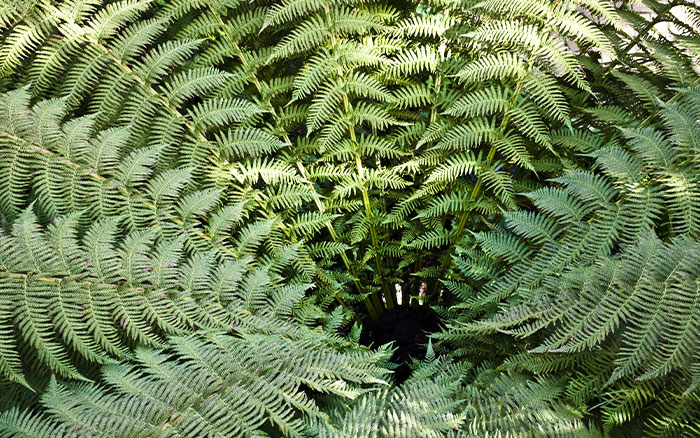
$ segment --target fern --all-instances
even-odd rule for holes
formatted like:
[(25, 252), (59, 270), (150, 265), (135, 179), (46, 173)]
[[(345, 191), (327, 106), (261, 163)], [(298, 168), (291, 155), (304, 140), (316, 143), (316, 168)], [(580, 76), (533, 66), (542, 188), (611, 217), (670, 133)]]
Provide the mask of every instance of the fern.
[[(256, 235), (248, 235), (253, 229), (243, 230), (239, 239), (238, 260), (229, 259), (218, 265), (211, 265), (216, 256), (213, 250), (188, 256), (184, 251), (185, 239), (157, 240), (154, 230), (135, 231), (126, 235), (118, 246), (115, 241), (120, 232), (119, 219), (112, 218), (95, 223), (86, 230), (82, 240), (77, 239), (79, 216), (74, 215), (59, 219), (44, 232), (40, 231), (33, 213), (29, 210), (23, 213), (12, 227), (12, 234), (3, 236), (0, 252), (3, 296), (3, 327), (2, 372), (6, 378), (28, 385), (16, 352), (22, 344), (35, 351), (38, 362), (33, 364), (34, 370), (50, 369), (65, 377), (81, 378), (81, 374), (70, 358), (75, 354), (92, 362), (105, 363), (111, 357), (128, 358), (133, 345), (164, 346), (163, 334), (182, 334), (194, 328), (226, 328), (232, 325), (257, 327), (260, 320), (253, 314), (288, 305), (276, 301), (291, 298), (275, 291), (284, 287), (269, 270), (273, 266), (287, 266), (289, 261), (272, 258), (263, 265), (256, 265), (249, 256), (261, 234), (259, 227), (254, 228)], [(288, 310), (277, 316), (287, 318), (292, 316)]]
[[(645, 407), (654, 404), (654, 393), (660, 385), (671, 384), (676, 394), (692, 395), (698, 389), (695, 352), (696, 255), (698, 234), (693, 223), (692, 201), (696, 187), (685, 183), (682, 196), (666, 175), (692, 180), (695, 169), (689, 157), (695, 154), (673, 140), (675, 133), (696, 125), (697, 106), (692, 99), (695, 90), (682, 93), (677, 102), (662, 107), (659, 126), (620, 130), (626, 144), (624, 148), (614, 144), (603, 147), (593, 154), (602, 173), (571, 171), (556, 180), (562, 187), (536, 190), (529, 195), (537, 208), (537, 212), (506, 214), (506, 227), (500, 233), (476, 235), (474, 240), (487, 256), (509, 266), (506, 271), (465, 297), (463, 307), (485, 316), (476, 321), (453, 325), (453, 331), (439, 336), (446, 341), (462, 346), (494, 331), (529, 340), (528, 355), (513, 361), (544, 360), (549, 356), (567, 358), (590, 352), (610, 355), (611, 359), (604, 364), (596, 363), (594, 357), (569, 366), (573, 373), (571, 385), (582, 384), (583, 379), (596, 379), (599, 383), (591, 388), (586, 400), (598, 393), (603, 399), (603, 415), (608, 428), (628, 422), (640, 415)], [(473, 278), (482, 259), (470, 255), (458, 264), (467, 278)], [(686, 417), (677, 423), (660, 426), (660, 430), (675, 430), (682, 434), (694, 427), (694, 421)], [(660, 400), (657, 408), (665, 412), (672, 408)], [(501, 311), (495, 311), (491, 303), (506, 303)], [(681, 220), (679, 211), (689, 211)]]
[(83, 384), (62, 384), (52, 379), (41, 400), (48, 416), (32, 412), (7, 411), (0, 418), (0, 430), (11, 436), (67, 436), (71, 434), (113, 434), (119, 436), (169, 436), (176, 434), (191, 436), (215, 433), (225, 436), (256, 436), (271, 426), (284, 436), (295, 437), (307, 436), (305, 421), (300, 417), (317, 418), (323, 416), (318, 404), (301, 389), (302, 385), (313, 389), (314, 393), (331, 395), (340, 399), (355, 398), (364, 392), (359, 385), (381, 382), (382, 370), (376, 363), (387, 356), (381, 352), (348, 354), (332, 352), (317, 345), (313, 347), (306, 341), (285, 340), (274, 336), (252, 333), (238, 327), (235, 338), (216, 332), (193, 336), (171, 338), (170, 351), (138, 349), (134, 352), (134, 364), (109, 364), (102, 369), (103, 385)]
[[(303, 0), (260, 1), (36, 0), (0, 4), (0, 386), (0, 434), (12, 436), (386, 436), (694, 436), (697, 432), (696, 275), (700, 206), (698, 192), (698, 7), (684, 0), (631, 2), (509, 0), (400, 2)], [(358, 347), (361, 325), (401, 306), (436, 309), (446, 328), (425, 345), (426, 359), (414, 358), (410, 380), (393, 386), (389, 347)]]

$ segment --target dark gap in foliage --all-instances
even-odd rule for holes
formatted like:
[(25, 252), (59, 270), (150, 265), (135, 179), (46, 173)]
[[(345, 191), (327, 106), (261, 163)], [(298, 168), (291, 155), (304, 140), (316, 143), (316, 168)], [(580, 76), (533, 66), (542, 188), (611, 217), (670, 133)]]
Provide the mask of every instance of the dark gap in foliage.
[(393, 310), (387, 311), (375, 324), (370, 321), (365, 323), (360, 340), (361, 344), (368, 346), (380, 346), (392, 342), (396, 350), (390, 361), (399, 365), (395, 370), (396, 383), (400, 384), (410, 377), (412, 371), (409, 364), (412, 359), (424, 359), (428, 340), (428, 334), (438, 330), (440, 323), (438, 316), (429, 306), (417, 306), (413, 307), (399, 306)]

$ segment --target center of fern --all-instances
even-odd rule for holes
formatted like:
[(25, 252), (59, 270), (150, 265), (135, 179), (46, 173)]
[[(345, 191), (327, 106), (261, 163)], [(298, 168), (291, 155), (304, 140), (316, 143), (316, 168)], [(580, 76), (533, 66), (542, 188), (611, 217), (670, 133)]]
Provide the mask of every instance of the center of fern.
[(372, 346), (379, 346), (392, 342), (395, 351), (390, 361), (398, 365), (395, 371), (395, 377), (397, 385), (403, 382), (410, 376), (412, 371), (410, 364), (412, 359), (421, 360), (425, 357), (429, 334), (438, 330), (440, 321), (437, 314), (428, 306), (401, 306), (387, 312), (374, 323), (370, 322), (365, 323), (360, 341), (363, 345)]

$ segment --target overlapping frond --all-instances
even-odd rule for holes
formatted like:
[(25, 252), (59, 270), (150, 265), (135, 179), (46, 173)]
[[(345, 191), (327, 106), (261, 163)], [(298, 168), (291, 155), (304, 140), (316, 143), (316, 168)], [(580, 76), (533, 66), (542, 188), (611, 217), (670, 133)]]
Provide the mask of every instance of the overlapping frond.
[(56, 437), (79, 435), (109, 434), (119, 436), (193, 436), (213, 434), (221, 436), (259, 436), (271, 428), (286, 437), (308, 437), (306, 419), (323, 417), (323, 413), (317, 404), (303, 388), (309, 388), (315, 393), (353, 399), (364, 393), (361, 385), (382, 383), (385, 371), (379, 366), (386, 357), (385, 352), (338, 353), (310, 339), (294, 340), (250, 332), (238, 327), (234, 336), (216, 332), (192, 336), (172, 338), (167, 351), (140, 348), (134, 351), (134, 364), (109, 364), (102, 369), (103, 385), (85, 384), (63, 384), (52, 380), (40, 401), (47, 414), (15, 411), (9, 411), (0, 415), (0, 431), (11, 436)]

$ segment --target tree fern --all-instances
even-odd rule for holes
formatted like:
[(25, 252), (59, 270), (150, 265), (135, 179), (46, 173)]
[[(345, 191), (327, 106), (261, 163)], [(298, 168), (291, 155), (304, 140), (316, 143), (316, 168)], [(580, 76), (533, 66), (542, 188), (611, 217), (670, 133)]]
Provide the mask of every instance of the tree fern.
[[(696, 280), (698, 225), (698, 14), (696, 5), (683, 0), (642, 2), (501, 0), (404, 2), (299, 0), (263, 1), (35, 0), (0, 3), (0, 386), (0, 434), (12, 436), (364, 436), (368, 437), (567, 436), (697, 436)], [(392, 381), (389, 347), (358, 347), (362, 325), (400, 307), (435, 308), (446, 326), (408, 366), (414, 375), (401, 385)]]

